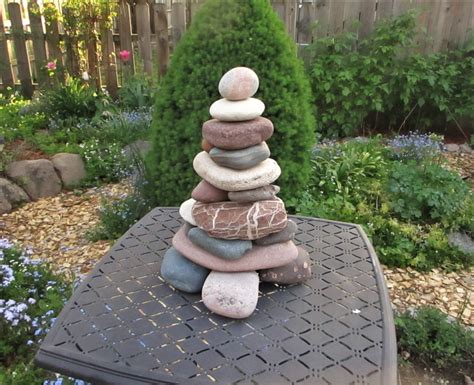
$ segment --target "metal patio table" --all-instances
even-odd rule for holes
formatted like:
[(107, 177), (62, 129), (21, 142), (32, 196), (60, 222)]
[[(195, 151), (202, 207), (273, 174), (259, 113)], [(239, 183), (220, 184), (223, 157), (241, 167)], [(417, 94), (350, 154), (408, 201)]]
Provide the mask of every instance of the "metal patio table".
[(268, 385), (291, 384), (358, 384), (395, 385), (397, 369), (396, 341), (392, 313), (384, 278), (375, 253), (365, 234), (358, 225), (305, 217), (291, 217), (299, 226), (294, 242), (302, 246), (311, 254), (313, 277), (303, 284), (284, 286), (261, 283), (257, 310), (246, 320), (233, 320), (213, 314), (202, 303), (200, 294), (190, 295), (175, 290), (163, 281), (159, 273), (162, 257), (171, 244), (172, 237), (183, 223), (176, 208), (155, 208), (124, 235), (102, 259), (74, 293), (41, 346), (36, 356), (38, 366), (98, 384), (128, 385), (145, 384), (255, 384)]

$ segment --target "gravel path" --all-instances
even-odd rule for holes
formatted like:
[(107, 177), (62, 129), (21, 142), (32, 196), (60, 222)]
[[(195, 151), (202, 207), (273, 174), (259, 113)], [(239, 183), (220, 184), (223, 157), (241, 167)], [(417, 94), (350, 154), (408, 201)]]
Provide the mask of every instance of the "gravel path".
[[(42, 199), (25, 205), (11, 213), (0, 216), (0, 237), (7, 237), (32, 250), (34, 258), (38, 258), (52, 262), (61, 271), (76, 274), (87, 273), (108, 250), (112, 243), (108, 241), (90, 242), (86, 236), (87, 232), (95, 227), (98, 221), (97, 211), (104, 197), (119, 196), (128, 190), (125, 184), (116, 184), (86, 190), (76, 193), (72, 192), (64, 193), (52, 198)], [(472, 293), (474, 285), (473, 270), (446, 274), (438, 270), (427, 273), (420, 273), (412, 269), (390, 269), (385, 267), (385, 274), (390, 292), (392, 302), (396, 309), (401, 311), (422, 305), (433, 305), (452, 316), (461, 320), (464, 324), (474, 326), (474, 297)]]

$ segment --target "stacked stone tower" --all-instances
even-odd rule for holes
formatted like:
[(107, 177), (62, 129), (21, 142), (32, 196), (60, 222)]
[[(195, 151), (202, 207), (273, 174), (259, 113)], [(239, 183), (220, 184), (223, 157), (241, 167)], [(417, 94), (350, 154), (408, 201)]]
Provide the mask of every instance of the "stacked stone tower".
[(222, 97), (210, 106), (210, 115), (214, 118), (203, 123), (202, 132), (203, 138), (202, 145), (203, 151), (196, 155), (193, 164), (194, 170), (203, 179), (192, 191), (192, 198), (182, 204), (179, 212), (186, 223), (173, 237), (173, 247), (166, 252), (161, 269), (162, 277), (176, 289), (191, 293), (202, 292), (203, 303), (214, 313), (233, 318), (246, 318), (256, 309), (260, 281), (287, 284), (302, 282), (311, 276), (309, 256), (305, 250), (294, 245), (293, 240), (297, 227), (295, 223), (288, 219), (283, 201), (277, 197), (280, 188), (273, 184), (282, 172), (276, 161), (270, 158), (270, 150), (265, 141), (272, 136), (274, 129), (272, 122), (261, 116), (265, 108), (263, 102), (252, 97), (258, 89), (259, 81), (254, 71), (245, 67), (237, 67), (224, 74), (219, 83), (219, 91)]

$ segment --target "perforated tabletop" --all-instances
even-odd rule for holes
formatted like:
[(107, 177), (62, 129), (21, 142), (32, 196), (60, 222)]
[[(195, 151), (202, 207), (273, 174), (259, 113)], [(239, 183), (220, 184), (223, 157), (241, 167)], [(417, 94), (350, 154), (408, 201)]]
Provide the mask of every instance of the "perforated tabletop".
[(74, 293), (38, 351), (35, 362), (40, 366), (97, 384), (129, 385), (140, 384), (253, 384), (268, 385), (291, 384), (364, 384), (387, 385), (396, 384), (396, 340), (391, 309), (383, 276), (373, 249), (361, 228), (357, 225), (303, 217), (291, 217), (298, 225), (295, 243), (302, 246), (311, 254), (313, 278), (303, 284), (279, 287), (273, 284), (261, 284), (257, 310), (246, 320), (232, 320), (210, 313), (201, 301), (201, 296), (182, 293), (165, 284), (159, 273), (162, 257), (171, 244), (172, 237), (183, 223), (176, 208), (156, 208), (128, 231), (103, 258)]

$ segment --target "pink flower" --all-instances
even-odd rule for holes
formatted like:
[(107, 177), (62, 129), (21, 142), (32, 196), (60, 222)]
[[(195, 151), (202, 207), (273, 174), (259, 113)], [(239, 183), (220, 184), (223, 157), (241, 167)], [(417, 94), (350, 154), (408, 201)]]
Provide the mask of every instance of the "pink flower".
[(130, 59), (131, 55), (130, 51), (126, 50), (123, 50), (119, 52), (119, 56), (122, 61), (124, 62), (128, 62)]
[(48, 62), (46, 66), (47, 69), (52, 71), (56, 70), (56, 63), (53, 61), (49, 62)]

